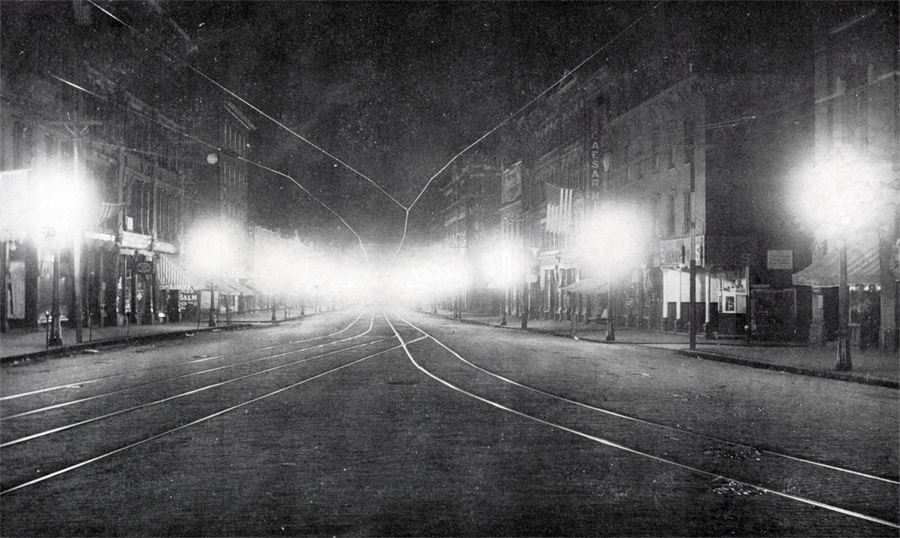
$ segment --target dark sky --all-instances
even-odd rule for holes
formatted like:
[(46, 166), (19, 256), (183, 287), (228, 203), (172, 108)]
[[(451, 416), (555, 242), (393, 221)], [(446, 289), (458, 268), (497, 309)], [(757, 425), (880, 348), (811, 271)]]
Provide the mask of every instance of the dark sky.
[[(92, 5), (89, 24), (77, 24), (72, 2), (3, 2), (3, 61), (73, 72), (81, 59), (89, 59), (109, 76), (126, 84), (151, 104), (173, 110), (180, 118), (216, 99), (232, 98), (191, 69), (197, 69), (371, 179), (403, 205), (410, 205), (426, 183), (449, 159), (622, 32), (614, 42), (579, 71), (590, 73), (605, 63), (616, 72), (633, 72), (652, 92), (687, 75), (687, 65), (698, 71), (783, 72), (811, 77), (812, 28), (849, 7), (838, 2), (662, 2), (656, 7), (652, 2), (282, 2), (191, 1), (115, 2), (97, 0), (98, 4), (150, 37), (149, 43)], [(332, 207), (363, 235), (392, 243), (399, 240), (405, 211), (363, 178), (242, 104), (259, 129), (255, 136), (255, 160), (291, 175)], [(265, 225), (336, 228), (334, 217), (317, 206), (299, 188), (277, 175), (260, 171), (253, 176), (251, 214)], [(414, 225), (426, 221), (431, 207), (427, 195), (412, 213)], [(164, 48), (184, 61), (168, 60), (158, 49)], [(436, 195), (441, 177), (427, 193)]]

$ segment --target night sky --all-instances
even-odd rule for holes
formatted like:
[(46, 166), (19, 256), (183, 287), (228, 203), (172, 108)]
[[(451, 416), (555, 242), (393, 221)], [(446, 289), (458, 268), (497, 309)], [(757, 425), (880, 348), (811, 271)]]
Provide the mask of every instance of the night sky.
[[(367, 177), (397, 199), (399, 206), (363, 178), (245, 105), (239, 105), (258, 127), (251, 159), (292, 176), (337, 212), (368, 241), (396, 244), (401, 235), (405, 211), (429, 180), (451, 157), (493, 128), (590, 55), (603, 51), (578, 70), (587, 75), (605, 64), (616, 73), (629, 73), (641, 81), (648, 96), (694, 71), (785, 73), (812, 78), (813, 32), (858, 3), (818, 2), (443, 2), (124, 2), (96, 1), (98, 5), (127, 23), (128, 27), (86, 2), (90, 20), (77, 19), (73, 2), (2, 2), (2, 59), (12, 76), (28, 69), (77, 77), (83, 59), (148, 102), (183, 120), (215, 99), (237, 100), (196, 73), (201, 72)], [(251, 217), (261, 225), (294, 227), (315, 235), (317, 228), (337, 229), (339, 222), (286, 179), (255, 169), (251, 178)], [(411, 213), (412, 232), (420, 232), (436, 207), (432, 199), (447, 174), (435, 181)], [(488, 153), (497, 140), (491, 136), (480, 145)]]

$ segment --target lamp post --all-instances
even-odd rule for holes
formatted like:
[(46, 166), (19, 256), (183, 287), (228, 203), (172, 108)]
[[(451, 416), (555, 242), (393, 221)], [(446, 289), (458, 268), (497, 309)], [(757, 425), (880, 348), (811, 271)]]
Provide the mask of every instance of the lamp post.
[(60, 249), (56, 247), (53, 255), (52, 282), (52, 301), (50, 313), (50, 323), (49, 334), (47, 340), (47, 346), (50, 347), (62, 346), (61, 330), (60, 321), (61, 316), (60, 307), (60, 291), (59, 287), (60, 271)]
[(839, 325), (838, 340), (837, 361), (835, 369), (839, 371), (848, 371), (852, 370), (852, 363), (849, 342), (849, 292), (847, 258), (847, 249), (845, 237), (840, 237), (839, 270)]
[(208, 323), (208, 327), (217, 327), (217, 322), (215, 314), (216, 307), (214, 279), (212, 277), (210, 280), (210, 303)]
[(630, 272), (632, 268), (644, 262), (648, 237), (647, 216), (640, 206), (624, 200), (608, 200), (600, 203), (587, 215), (583, 229), (579, 231), (576, 241), (576, 247), (584, 258), (606, 279), (607, 289), (607, 327), (605, 340), (616, 341), (616, 281)]
[(206, 275), (209, 280), (210, 297), (208, 325), (214, 327), (218, 326), (216, 296), (216, 284), (218, 280), (217, 275), (221, 273), (223, 262), (232, 257), (232, 252), (230, 238), (237, 232), (227, 227), (218, 218), (198, 223), (186, 235), (185, 252), (192, 265), (197, 268), (198, 274)]
[(798, 209), (807, 221), (816, 224), (815, 239), (829, 243), (835, 239), (838, 245), (838, 337), (836, 370), (847, 371), (852, 369), (849, 326), (850, 301), (848, 265), (848, 242), (853, 241), (858, 244), (866, 244), (865, 238), (877, 232), (879, 246), (884, 239), (883, 233), (890, 233), (895, 221), (898, 182), (896, 178), (895, 165), (888, 160), (866, 149), (859, 149), (848, 143), (834, 144), (827, 156), (819, 155), (811, 165), (795, 167)]
[(614, 285), (611, 277), (607, 281), (607, 329), (605, 337), (605, 341), (615, 341), (615, 296), (613, 291)]

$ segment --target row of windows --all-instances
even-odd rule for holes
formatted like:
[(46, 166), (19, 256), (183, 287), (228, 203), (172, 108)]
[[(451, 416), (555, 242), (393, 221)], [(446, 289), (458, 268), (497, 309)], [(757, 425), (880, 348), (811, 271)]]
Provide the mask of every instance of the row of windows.
[[(664, 195), (654, 194), (650, 197), (649, 201), (652, 218), (653, 234), (657, 237), (673, 237), (684, 236), (690, 233), (691, 221), (691, 193), (687, 191), (681, 193), (681, 204), (680, 208), (676, 206), (679, 196), (674, 191)], [(676, 228), (680, 223), (680, 229)]]
[(172, 139), (170, 131), (158, 124), (135, 114), (129, 114), (124, 134), (125, 144), (129, 149), (134, 150), (154, 160), (158, 166), (172, 170), (178, 170), (177, 161), (178, 156), (177, 147)]
[(243, 133), (226, 121), (223, 128), (223, 139), (224, 149), (225, 149), (241, 158), (247, 158), (247, 146), (246, 139)]
[(126, 229), (130, 227), (129, 231), (145, 235), (153, 235), (155, 227), (156, 237), (163, 240), (174, 241), (178, 239), (180, 228), (182, 201), (178, 195), (162, 189), (156, 190), (156, 202), (154, 206), (154, 189), (152, 183), (141, 181), (131, 181), (126, 191)]
[(612, 144), (621, 139), (617, 151), (613, 151), (611, 168), (614, 184), (618, 186), (657, 173), (662, 169), (673, 169), (676, 164), (676, 158), (680, 155), (681, 162), (686, 165), (693, 163), (695, 125), (692, 120), (683, 121), (679, 130), (677, 122), (673, 120), (667, 123), (665, 143), (663, 145), (660, 127), (654, 127), (648, 137), (638, 136), (632, 139), (625, 130), (614, 130), (611, 135)]

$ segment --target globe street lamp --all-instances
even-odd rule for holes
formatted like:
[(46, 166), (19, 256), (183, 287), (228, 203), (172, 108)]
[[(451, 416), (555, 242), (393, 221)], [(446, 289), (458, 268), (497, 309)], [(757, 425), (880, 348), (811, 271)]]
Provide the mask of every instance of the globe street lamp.
[(615, 281), (629, 272), (631, 268), (642, 262), (642, 257), (646, 254), (647, 236), (647, 220), (638, 205), (630, 202), (609, 200), (602, 202), (586, 217), (584, 226), (576, 239), (577, 248), (588, 265), (592, 265), (607, 279), (607, 326), (606, 341), (615, 341)]
[(192, 265), (199, 273), (207, 276), (210, 283), (210, 301), (209, 326), (214, 327), (218, 325), (215, 313), (216, 304), (215, 297), (215, 282), (222, 269), (224, 263), (228, 260), (233, 258), (233, 231), (220, 220), (211, 220), (199, 223), (187, 234), (185, 245), (187, 257)]
[(791, 171), (797, 175), (795, 182), (797, 207), (806, 221), (815, 226), (815, 238), (819, 241), (837, 240), (839, 252), (838, 288), (838, 338), (836, 370), (846, 371), (852, 369), (849, 328), (850, 305), (847, 248), (848, 241), (859, 239), (865, 232), (884, 223), (878, 221), (886, 216), (890, 219), (890, 207), (896, 204), (896, 193), (892, 183), (891, 167), (889, 163), (857, 150), (849, 145), (838, 145), (831, 149), (827, 156), (821, 156), (805, 168), (796, 167)]
[[(63, 344), (61, 333), (60, 286), (60, 258), (64, 246), (71, 246), (73, 250), (73, 263), (78, 264), (82, 235), (86, 227), (89, 195), (87, 190), (77, 175), (64, 172), (61, 168), (49, 166), (35, 168), (36, 182), (34, 191), (29, 194), (35, 198), (33, 206), (36, 213), (30, 222), (40, 223), (34, 233), (39, 236), (53, 253), (52, 288), (48, 346), (59, 346)], [(76, 293), (76, 303), (73, 313), (76, 318), (80, 315), (80, 294)], [(73, 272), (76, 279), (80, 276), (77, 266)], [(76, 339), (81, 340), (79, 333)], [(81, 288), (76, 287), (76, 292)]]

